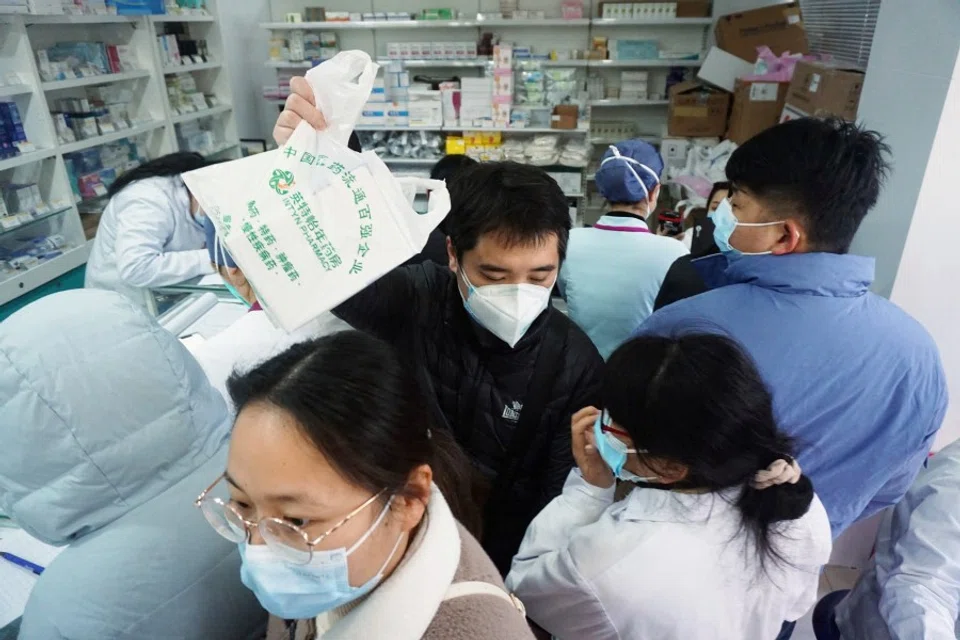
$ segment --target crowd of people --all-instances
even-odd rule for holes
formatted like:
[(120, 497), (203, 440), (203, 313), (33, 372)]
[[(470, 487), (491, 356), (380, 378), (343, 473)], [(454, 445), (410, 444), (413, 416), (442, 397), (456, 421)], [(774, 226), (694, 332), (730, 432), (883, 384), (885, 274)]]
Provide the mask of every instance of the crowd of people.
[[(923, 465), (947, 408), (946, 385), (936, 346), (921, 326), (893, 304), (869, 292), (874, 261), (847, 253), (859, 224), (875, 204), (889, 166), (889, 151), (878, 134), (839, 120), (799, 119), (762, 132), (735, 151), (705, 210), (689, 224), (690, 247), (647, 226), (660, 198), (663, 162), (656, 150), (638, 139), (615, 144), (605, 153), (596, 181), (611, 209), (593, 228), (572, 230), (566, 197), (544, 170), (514, 163), (452, 160), (437, 169), (448, 185), (453, 209), (423, 251), (332, 310), (350, 328), (272, 348), (220, 380), (124, 295), (95, 290), (60, 293), (27, 306), (0, 327), (0, 440), (16, 445), (0, 448), (0, 508), (39, 540), (70, 546), (39, 580), (22, 621), (24, 640), (118, 638), (425, 639), (788, 638), (795, 622), (816, 604), (820, 574), (837, 536), (854, 523), (899, 502)], [(835, 595), (818, 610), (819, 627), (839, 637), (883, 637), (874, 629), (927, 629), (937, 615), (956, 618), (960, 595), (941, 611), (925, 612), (906, 584), (888, 579), (901, 561), (888, 545), (852, 596)], [(281, 145), (301, 122), (325, 128), (311, 89), (297, 77), (273, 135)], [(893, 513), (894, 536), (909, 538), (914, 519), (932, 525), (929, 491), (915, 488)], [(120, 196), (167, 185), (182, 199), (176, 177), (142, 175), (117, 189)], [(552, 306), (555, 290), (568, 300), (569, 317)], [(940, 472), (956, 475), (953, 454), (945, 454)]]

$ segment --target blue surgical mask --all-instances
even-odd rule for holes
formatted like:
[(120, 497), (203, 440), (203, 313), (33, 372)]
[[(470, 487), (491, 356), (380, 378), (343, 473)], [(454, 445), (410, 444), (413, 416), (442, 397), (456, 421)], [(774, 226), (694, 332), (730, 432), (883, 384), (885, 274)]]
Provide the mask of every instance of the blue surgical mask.
[(389, 510), (389, 501), (378, 518), (356, 543), (349, 548), (341, 548), (333, 550), (314, 550), (310, 562), (304, 565), (294, 564), (280, 556), (267, 545), (251, 545), (241, 542), (239, 549), (242, 561), (241, 578), (243, 584), (253, 591), (263, 608), (271, 614), (285, 620), (297, 620), (312, 619), (323, 613), (357, 600), (372, 591), (383, 578), (383, 573), (399, 547), (403, 534), (397, 540), (396, 544), (377, 574), (361, 586), (355, 587), (349, 583), (348, 558), (372, 533), (380, 524)]
[(609, 426), (611, 421), (608, 414), (602, 412), (595, 422), (594, 431), (594, 438), (598, 453), (619, 480), (630, 482), (655, 482), (659, 479), (655, 477), (643, 478), (623, 468), (628, 458), (628, 454), (642, 452), (635, 449), (630, 449), (621, 441), (612, 434), (603, 431), (603, 426)]
[(738, 220), (733, 212), (729, 199), (723, 199), (716, 210), (708, 214), (715, 226), (714, 233), (714, 239), (720, 251), (728, 257), (769, 255), (771, 251), (748, 253), (742, 252), (731, 245), (729, 241), (732, 235), (738, 226), (749, 227), (761, 227), (778, 225), (783, 222), (751, 223), (743, 223)]

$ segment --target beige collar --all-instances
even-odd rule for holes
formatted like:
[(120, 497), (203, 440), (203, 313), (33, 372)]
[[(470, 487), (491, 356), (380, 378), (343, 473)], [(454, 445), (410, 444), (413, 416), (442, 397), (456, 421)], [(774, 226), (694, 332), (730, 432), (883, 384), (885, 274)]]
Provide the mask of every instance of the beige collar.
[(355, 640), (359, 638), (389, 638), (393, 640), (418, 640), (423, 636), (433, 619), (453, 579), (460, 562), (461, 542), (457, 523), (439, 489), (434, 484), (423, 524), (404, 559), (388, 578), (322, 636), (324, 640)]

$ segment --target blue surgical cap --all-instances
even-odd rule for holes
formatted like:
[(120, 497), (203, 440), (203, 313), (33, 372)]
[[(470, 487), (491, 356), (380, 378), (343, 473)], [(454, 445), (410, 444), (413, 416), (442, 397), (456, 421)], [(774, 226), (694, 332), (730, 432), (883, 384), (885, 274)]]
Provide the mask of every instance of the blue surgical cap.
[(610, 147), (604, 155), (595, 176), (598, 190), (607, 201), (617, 203), (634, 203), (646, 200), (660, 182), (659, 177), (663, 173), (664, 163), (658, 151), (650, 144), (639, 138), (622, 141)]
[(233, 269), (237, 266), (227, 251), (217, 240), (217, 231), (212, 220), (208, 216), (204, 216), (204, 227), (205, 239), (211, 263), (220, 266), (226, 266)]

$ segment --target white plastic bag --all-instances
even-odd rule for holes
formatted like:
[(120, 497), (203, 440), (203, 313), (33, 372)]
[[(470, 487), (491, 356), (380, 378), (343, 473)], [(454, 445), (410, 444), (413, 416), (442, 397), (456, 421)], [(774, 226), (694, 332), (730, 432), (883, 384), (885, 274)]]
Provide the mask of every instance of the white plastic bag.
[[(357, 293), (422, 249), (429, 235), (450, 210), (449, 196), (443, 181), (394, 177), (386, 166), (373, 152), (359, 154), (348, 149), (346, 142), (370, 90), (377, 68), (364, 52), (344, 52), (306, 74), (317, 95), (318, 104), (331, 110), (324, 113), (329, 129), (318, 133), (309, 124), (301, 123), (285, 146), (273, 151), (183, 174), (183, 180), (217, 228), (218, 236), (257, 293), (258, 300), (275, 322), (291, 332)], [(413, 195), (419, 190), (430, 190), (428, 212), (419, 215), (413, 207)]]

